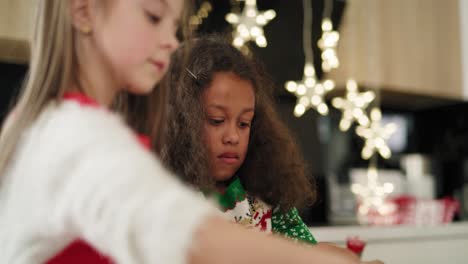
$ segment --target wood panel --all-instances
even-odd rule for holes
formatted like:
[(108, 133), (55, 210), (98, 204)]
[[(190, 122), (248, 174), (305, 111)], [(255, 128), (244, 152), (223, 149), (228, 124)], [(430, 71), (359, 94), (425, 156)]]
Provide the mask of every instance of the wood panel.
[(384, 87), (395, 91), (449, 98), (462, 98), (461, 51), (458, 0), (348, 0), (343, 22), (340, 29), (341, 37), (338, 50), (338, 54), (341, 62), (340, 68), (329, 74), (330, 77), (336, 79), (338, 84), (344, 84), (346, 79), (353, 78), (368, 87)]
[(0, 0), (0, 60), (9, 62), (24, 63), (27, 61), (29, 52), (28, 49), (28, 41), (31, 33), (34, 14), (34, 0)]

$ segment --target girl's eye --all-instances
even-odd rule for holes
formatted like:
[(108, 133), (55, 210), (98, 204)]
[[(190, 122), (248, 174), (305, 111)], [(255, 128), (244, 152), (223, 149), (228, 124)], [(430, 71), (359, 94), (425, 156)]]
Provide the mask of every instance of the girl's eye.
[(243, 128), (247, 128), (251, 126), (251, 123), (249, 122), (240, 122), (240, 127)]
[(154, 15), (148, 12), (146, 12), (147, 17), (149, 21), (153, 24), (155, 24), (159, 23), (161, 19), (160, 16)]
[(209, 119), (209, 123), (213, 125), (219, 125), (223, 123), (225, 121), (222, 119)]

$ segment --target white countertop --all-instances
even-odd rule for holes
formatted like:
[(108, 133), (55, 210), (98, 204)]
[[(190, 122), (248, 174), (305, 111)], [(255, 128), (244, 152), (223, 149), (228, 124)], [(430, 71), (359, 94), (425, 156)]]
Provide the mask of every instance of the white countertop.
[(370, 242), (373, 241), (377, 242), (390, 240), (392, 241), (413, 239), (413, 240), (450, 237), (451, 238), (461, 237), (462, 238), (468, 238), (468, 222), (458, 222), (444, 225), (432, 226), (397, 226), (383, 227), (361, 226), (343, 226), (321, 227), (311, 227), (310, 229), (315, 238), (319, 241), (327, 242), (342, 243), (346, 240), (346, 237), (356, 235)]
[(386, 264), (438, 264), (442, 263), (453, 264), (468, 264), (468, 222), (459, 222), (450, 224), (435, 226), (403, 226), (381, 227), (357, 226), (310, 227), (311, 232), (319, 242), (331, 242), (344, 245), (347, 237), (356, 235), (365, 240), (367, 242), (362, 258), (365, 260), (378, 259), (382, 260)]

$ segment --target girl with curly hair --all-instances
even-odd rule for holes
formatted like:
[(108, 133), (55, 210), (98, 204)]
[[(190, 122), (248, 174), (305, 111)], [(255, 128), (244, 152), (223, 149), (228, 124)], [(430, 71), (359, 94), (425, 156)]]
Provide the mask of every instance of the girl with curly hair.
[(165, 83), (170, 85), (166, 88), (170, 91), (165, 141), (162, 147), (161, 155), (165, 164), (188, 182), (206, 193), (215, 193), (222, 209), (232, 221), (268, 232), (279, 233), (291, 238), (315, 244), (316, 241), (300, 217), (296, 209), (314, 201), (315, 197), (314, 186), (305, 174), (304, 161), (296, 144), (287, 128), (280, 119), (274, 108), (269, 92), (273, 86), (260, 66), (218, 36), (204, 36), (186, 45), (190, 47), (185, 65), (181, 58), (182, 50), (176, 52)]

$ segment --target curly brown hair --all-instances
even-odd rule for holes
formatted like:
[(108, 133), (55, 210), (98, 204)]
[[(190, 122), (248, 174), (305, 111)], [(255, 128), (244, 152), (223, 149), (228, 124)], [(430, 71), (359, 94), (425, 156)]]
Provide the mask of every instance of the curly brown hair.
[(221, 37), (217, 35), (204, 36), (185, 44), (190, 46), (186, 60), (181, 60), (181, 51), (174, 54), (170, 68), (163, 83), (169, 94), (165, 139), (160, 154), (164, 163), (185, 181), (203, 190), (212, 188), (215, 182), (208, 172), (207, 150), (203, 142), (203, 124), (205, 117), (202, 101), (202, 93), (210, 85), (215, 74), (221, 72), (232, 72), (241, 79), (251, 82), (255, 93), (255, 114), (252, 123), (249, 146), (245, 160), (237, 174), (246, 190), (249, 194), (260, 198), (266, 202), (287, 211), (293, 207), (300, 208), (315, 200), (315, 186), (311, 178), (307, 177), (305, 171), (305, 163), (297, 145), (287, 128), (280, 119), (274, 108), (271, 93), (273, 85), (262, 66), (253, 59), (247, 57)]

